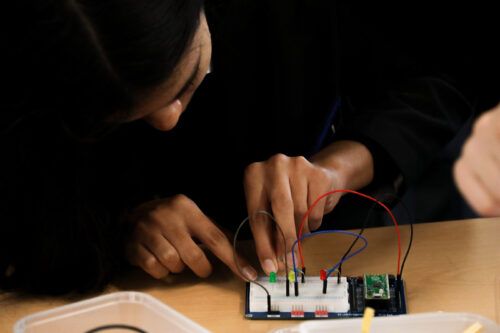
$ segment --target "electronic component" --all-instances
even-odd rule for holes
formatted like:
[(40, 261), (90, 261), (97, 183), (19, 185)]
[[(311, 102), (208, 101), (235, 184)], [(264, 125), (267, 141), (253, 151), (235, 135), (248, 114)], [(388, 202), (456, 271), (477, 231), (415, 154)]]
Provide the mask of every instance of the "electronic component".
[[(372, 197), (355, 191), (338, 189), (324, 194), (317, 199), (310, 207), (302, 222), (297, 239), (291, 245), (292, 254), (297, 244), (302, 271), (297, 269), (295, 255), (290, 264), (285, 257), (286, 276), (278, 278), (273, 273), (269, 277), (260, 277), (256, 280), (247, 282), (246, 318), (323, 318), (360, 317), (367, 306), (371, 306), (376, 309), (377, 316), (384, 316), (402, 314), (406, 313), (406, 309), (403, 280), (401, 278), (405, 262), (410, 250), (413, 237), (413, 228), (410, 221), (410, 241), (401, 265), (401, 239), (398, 224), (393, 214), (383, 203)], [(392, 218), (396, 231), (398, 242), (397, 279), (393, 275), (383, 274), (372, 274), (362, 277), (353, 277), (345, 278), (341, 277), (342, 263), (365, 249), (368, 244), (368, 240), (360, 234), (364, 231), (366, 223), (375, 204), (382, 206)], [(302, 236), (302, 230), (310, 212), (319, 201), (327, 196), (339, 192), (352, 193), (371, 200), (375, 203), (372, 207), (359, 234), (341, 230), (326, 230), (315, 232)], [(303, 239), (323, 233), (331, 233), (344, 234), (356, 237), (340, 261), (329, 269), (320, 271), (320, 277), (307, 277), (300, 243)], [(283, 240), (283, 247), (287, 248), (285, 236), (279, 224), (271, 214), (265, 211), (257, 211), (252, 213), (240, 223), (235, 233), (233, 241), (233, 254), (238, 271), (244, 276), (237, 259), (236, 243), (238, 234), (244, 224), (259, 215), (274, 223)], [(365, 245), (351, 253), (358, 240), (362, 240)], [(333, 279), (327, 279), (337, 270), (337, 278), (335, 282), (331, 283)], [(298, 279), (300, 273), (302, 288), (300, 294)], [(290, 284), (294, 288), (294, 296), (290, 297)], [(341, 296), (336, 294), (344, 290), (348, 291)], [(338, 308), (339, 304), (344, 304), (344, 308)], [(328, 285), (332, 285), (333, 290), (329, 290)], [(323, 286), (318, 289), (318, 284)]]
[(371, 275), (366, 274), (363, 275), (364, 289), (364, 296), (366, 301), (373, 300), (389, 300), (390, 298), (389, 283), (389, 279), (388, 274), (378, 275)]
[[(285, 296), (285, 276), (278, 276), (276, 283), (269, 283), (267, 277), (259, 277), (257, 281), (265, 286), (271, 296), (272, 308), (277, 309), (282, 313), (290, 313), (296, 309), (308, 313), (315, 313), (316, 311), (339, 312), (346, 312), (349, 310), (348, 292), (348, 284), (345, 277), (340, 285), (333, 279), (329, 280), (330, 287), (327, 295), (322, 294), (321, 291), (323, 282), (317, 277), (305, 277), (305, 283), (301, 285), (300, 296)], [(249, 308), (249, 312), (254, 313), (265, 313), (267, 309), (266, 299), (267, 295), (263, 289), (255, 284), (251, 284), (248, 288)], [(295, 284), (291, 284), (291, 288), (295, 288)]]
[[(337, 278), (321, 280), (319, 276), (305, 276), (305, 283), (301, 283), (299, 296), (294, 296), (295, 290), (287, 297), (285, 283), (289, 276), (276, 276), (276, 283), (269, 283), (269, 277), (258, 277), (256, 281), (267, 289), (271, 297), (272, 314), (267, 312), (267, 294), (259, 285), (252, 283), (247, 283), (245, 317), (252, 319), (297, 319), (362, 317), (366, 307), (364, 277), (341, 277), (341, 282), (337, 284)], [(387, 276), (388, 299), (383, 307), (378, 305), (375, 316), (385, 316), (406, 314), (406, 303), (404, 293), (404, 283), (401, 283), (401, 287), (397, 289), (397, 279), (392, 275), (369, 275), (373, 276)], [(323, 294), (323, 282), (328, 284), (327, 294)], [(289, 288), (295, 288), (296, 283), (292, 283)]]

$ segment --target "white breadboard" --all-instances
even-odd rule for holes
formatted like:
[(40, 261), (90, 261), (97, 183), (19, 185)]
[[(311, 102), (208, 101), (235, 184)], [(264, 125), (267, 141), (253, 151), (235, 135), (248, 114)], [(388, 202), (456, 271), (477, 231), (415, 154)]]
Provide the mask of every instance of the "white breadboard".
[[(306, 277), (303, 284), (299, 278), (299, 297), (295, 296), (294, 283), (290, 283), (290, 296), (286, 296), (286, 281), (284, 276), (278, 276), (275, 283), (269, 282), (269, 277), (258, 277), (257, 282), (261, 283), (269, 292), (271, 296), (271, 307), (273, 311), (288, 312), (298, 311), (309, 312), (323, 311), (330, 312), (348, 312), (350, 307), (349, 305), (348, 284), (346, 278), (342, 277), (339, 285), (336, 278), (328, 279), (327, 293), (323, 295), (323, 281), (317, 276)], [(255, 284), (251, 283), (249, 294), (249, 312), (267, 312), (267, 294), (262, 288)]]

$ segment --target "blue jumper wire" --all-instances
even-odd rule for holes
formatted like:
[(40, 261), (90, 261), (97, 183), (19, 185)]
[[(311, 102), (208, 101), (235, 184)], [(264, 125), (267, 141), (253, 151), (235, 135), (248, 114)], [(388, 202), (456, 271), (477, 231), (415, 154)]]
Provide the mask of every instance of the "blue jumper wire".
[(299, 238), (293, 243), (292, 248), (292, 252), (293, 270), (295, 273), (295, 281), (297, 284), (297, 273), (295, 261), (295, 254), (294, 249), (297, 243), (302, 240), (308, 237), (319, 234), (334, 233), (340, 233), (349, 235), (354, 236), (363, 240), (364, 242), (364, 246), (358, 250), (343, 259), (335, 265), (332, 269), (328, 270), (328, 275), (327, 273), (326, 280), (335, 269), (345, 261), (350, 258), (367, 248), (368, 243), (367, 239), (362, 235), (342, 230), (326, 230), (324, 231), (320, 231), (311, 233), (303, 236)]

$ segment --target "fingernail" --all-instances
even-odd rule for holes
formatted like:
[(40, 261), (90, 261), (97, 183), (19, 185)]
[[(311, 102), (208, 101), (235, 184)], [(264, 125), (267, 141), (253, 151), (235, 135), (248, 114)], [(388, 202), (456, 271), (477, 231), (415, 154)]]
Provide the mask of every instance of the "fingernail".
[(242, 271), (245, 277), (251, 281), (255, 280), (257, 277), (257, 273), (252, 267), (248, 266), (245, 266)]
[(262, 268), (268, 276), (271, 272), (276, 272), (277, 270), (276, 266), (272, 260), (270, 259), (265, 259), (263, 262)]

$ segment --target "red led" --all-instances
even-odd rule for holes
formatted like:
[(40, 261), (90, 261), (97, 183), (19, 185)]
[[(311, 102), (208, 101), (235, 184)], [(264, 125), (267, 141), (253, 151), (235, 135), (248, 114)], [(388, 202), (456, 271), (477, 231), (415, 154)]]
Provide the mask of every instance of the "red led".
[(322, 269), (321, 271), (320, 269), (320, 278), (321, 280), (325, 280), (326, 278), (326, 270)]

